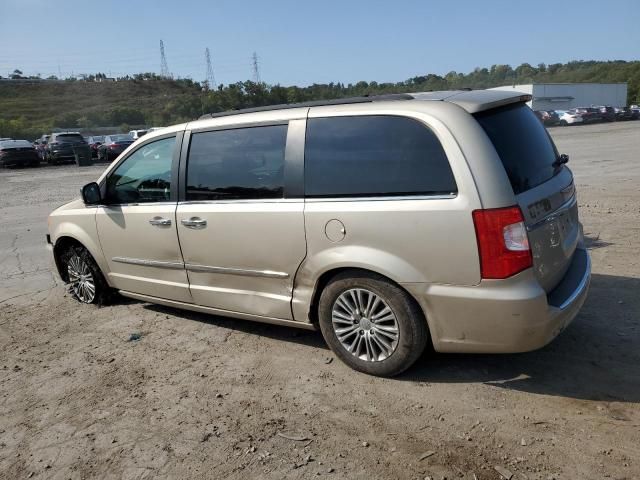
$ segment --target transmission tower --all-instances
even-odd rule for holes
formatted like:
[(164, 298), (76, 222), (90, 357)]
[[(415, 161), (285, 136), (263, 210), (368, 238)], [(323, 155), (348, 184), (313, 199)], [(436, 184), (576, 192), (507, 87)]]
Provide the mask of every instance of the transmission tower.
[(163, 40), (160, 40), (160, 44), (161, 66), (161, 71), (160, 73), (161, 77), (165, 78), (169, 78), (170, 76), (168, 67), (165, 53)]
[(210, 89), (214, 90), (217, 88), (214, 75), (210, 54), (208, 46), (205, 51), (205, 56), (207, 68), (206, 77), (206, 83)]
[(252, 57), (252, 64), (253, 78), (255, 83), (261, 83), (261, 80), (259, 70), (258, 54), (254, 51)]

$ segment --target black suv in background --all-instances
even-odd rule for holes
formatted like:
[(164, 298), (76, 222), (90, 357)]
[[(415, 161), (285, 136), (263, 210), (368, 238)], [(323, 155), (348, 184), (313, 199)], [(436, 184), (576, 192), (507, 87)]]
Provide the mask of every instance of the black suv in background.
[(68, 160), (75, 161), (74, 147), (87, 144), (83, 136), (77, 132), (63, 132), (61, 133), (52, 133), (46, 146), (46, 161), (51, 164), (57, 164)]

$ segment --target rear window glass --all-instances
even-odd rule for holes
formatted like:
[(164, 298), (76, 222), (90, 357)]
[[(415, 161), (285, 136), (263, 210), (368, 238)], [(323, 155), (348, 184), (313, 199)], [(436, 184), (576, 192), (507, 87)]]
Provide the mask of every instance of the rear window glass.
[(84, 139), (81, 135), (77, 134), (60, 134), (55, 137), (57, 141), (66, 142), (79, 142), (84, 141)]
[(522, 104), (518, 105), (485, 111), (474, 115), (492, 142), (503, 164), (515, 194), (522, 193), (547, 181), (555, 175), (556, 169), (553, 165), (558, 156), (557, 150), (545, 128), (530, 108)]
[(356, 116), (308, 119), (305, 152), (305, 194), (309, 197), (390, 196), (446, 194), (457, 193), (457, 187), (448, 160), (441, 144), (433, 132), (424, 125), (412, 119), (396, 116)]
[(6, 141), (0, 141), (0, 149), (9, 148), (33, 148), (33, 145), (29, 142), (25, 140), (10, 140)]
[(117, 142), (119, 143), (124, 142), (128, 142), (133, 143), (134, 139), (129, 135), (113, 135), (110, 137), (112, 142)]

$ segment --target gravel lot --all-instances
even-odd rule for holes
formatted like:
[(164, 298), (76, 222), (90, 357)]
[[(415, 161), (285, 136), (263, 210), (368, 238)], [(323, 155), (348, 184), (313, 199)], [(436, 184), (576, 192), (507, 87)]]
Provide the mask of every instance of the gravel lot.
[[(46, 217), (51, 210), (76, 196), (80, 186), (96, 178), (104, 167), (79, 169), (74, 166), (0, 171), (0, 478), (308, 478), (315, 477), (362, 479), (431, 478), (496, 479), (510, 471), (515, 479), (640, 478), (640, 122), (550, 129), (560, 151), (569, 154), (579, 192), (582, 219), (593, 259), (593, 279), (589, 298), (575, 322), (547, 348), (522, 355), (444, 355), (428, 353), (402, 377), (391, 380), (360, 375), (335, 360), (318, 333), (201, 315), (125, 300), (104, 308), (80, 305), (54, 279), (45, 247)], [(128, 341), (132, 332), (142, 334), (139, 341)]]

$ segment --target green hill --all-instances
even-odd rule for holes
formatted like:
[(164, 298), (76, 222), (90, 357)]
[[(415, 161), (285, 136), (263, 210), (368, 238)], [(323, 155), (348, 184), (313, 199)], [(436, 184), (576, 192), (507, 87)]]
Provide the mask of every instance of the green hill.
[(124, 130), (133, 125), (163, 126), (196, 118), (204, 113), (264, 105), (372, 94), (465, 88), (488, 88), (502, 85), (538, 82), (628, 82), (628, 103), (640, 103), (640, 61), (575, 61), (570, 63), (532, 66), (526, 63), (514, 68), (508, 65), (494, 65), (488, 68), (477, 68), (467, 74), (451, 72), (443, 76), (429, 74), (394, 83), (362, 82), (346, 85), (341, 83), (317, 84), (305, 87), (270, 85), (248, 81), (222, 86), (214, 91), (205, 91), (200, 84), (187, 79), (169, 80), (160, 78), (153, 74), (141, 74), (112, 81), (97, 82), (71, 79), (63, 80), (40, 80), (34, 79), (0, 80), (0, 135), (16, 138), (34, 138), (55, 128), (91, 129), (95, 127), (114, 126)]

